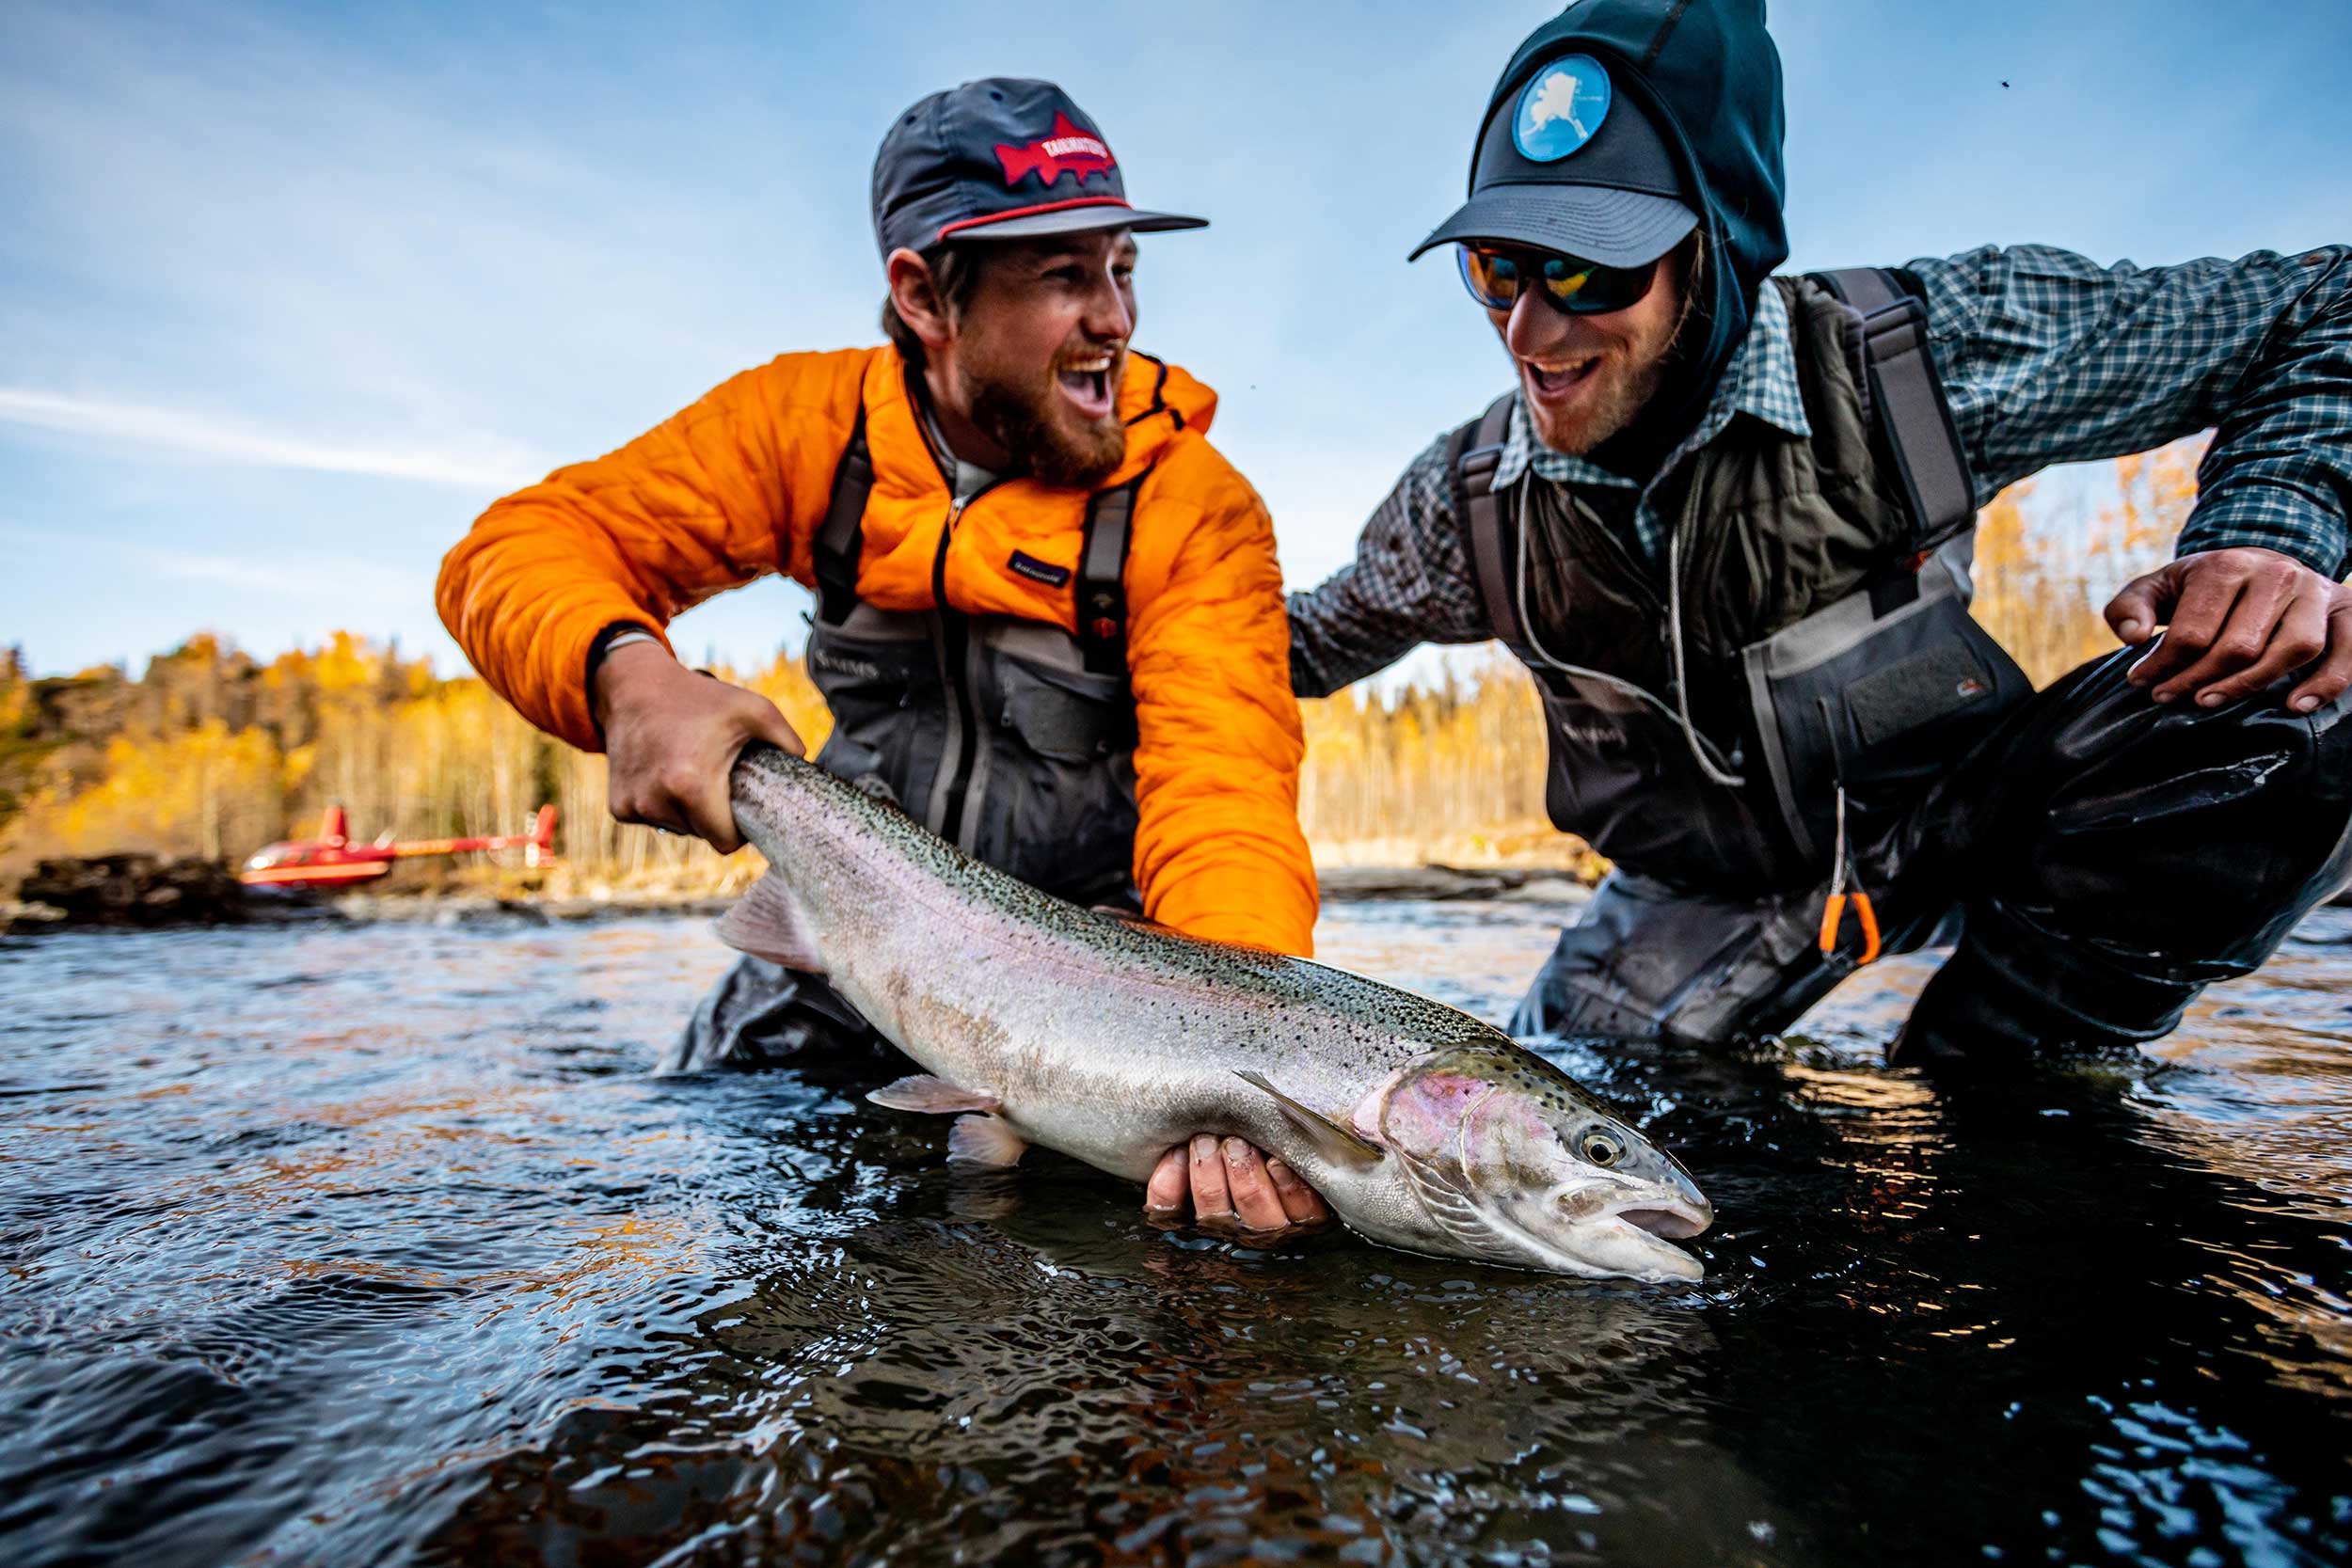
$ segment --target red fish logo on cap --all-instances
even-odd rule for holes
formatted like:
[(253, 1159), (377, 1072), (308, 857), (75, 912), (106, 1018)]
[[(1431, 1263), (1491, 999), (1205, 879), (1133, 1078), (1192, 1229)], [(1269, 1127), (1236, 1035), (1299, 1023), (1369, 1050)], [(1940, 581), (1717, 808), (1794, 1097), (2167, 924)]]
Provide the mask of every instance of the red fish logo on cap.
[(1030, 173), (1039, 173), (1042, 184), (1050, 187), (1065, 173), (1073, 174), (1081, 185), (1090, 177), (1107, 173), (1117, 166), (1109, 149), (1101, 139), (1073, 123), (1066, 114), (1057, 113), (1051, 132), (1043, 138), (1020, 146), (998, 144), (993, 149), (1004, 169), (1007, 186), (1013, 186)]

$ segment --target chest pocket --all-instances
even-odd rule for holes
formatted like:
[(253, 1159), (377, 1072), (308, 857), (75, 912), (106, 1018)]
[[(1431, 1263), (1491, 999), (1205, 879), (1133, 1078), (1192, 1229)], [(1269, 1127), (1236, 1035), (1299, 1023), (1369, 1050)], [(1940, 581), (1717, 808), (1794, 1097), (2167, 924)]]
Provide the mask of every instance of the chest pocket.
[(1131, 903), (1136, 810), (1133, 753), (1136, 738), (1135, 708), (1125, 675), (1088, 672), (1078, 644), (1057, 628), (1015, 621), (994, 621), (975, 635), (987, 651), (979, 675), (993, 723), (989, 727), (973, 799), (979, 807), (969, 847), (975, 854), (1048, 891), (1085, 903)]
[(1749, 648), (1743, 656), (1759, 745), (1783, 818), (1808, 860), (1828, 854), (1837, 789), (1842, 788), (1866, 811), (1906, 802), (2031, 691), (2030, 680), (1969, 611), (1968, 539), (1944, 546), (1916, 573), (1889, 580), (1900, 590), (1858, 593)]
[(1134, 709), (1123, 677), (1046, 667), (1009, 657), (998, 668), (1001, 695), (1000, 726), (1014, 732), (1031, 752), (1053, 761), (1091, 766), (1116, 754), (1132, 752), (1136, 741)]

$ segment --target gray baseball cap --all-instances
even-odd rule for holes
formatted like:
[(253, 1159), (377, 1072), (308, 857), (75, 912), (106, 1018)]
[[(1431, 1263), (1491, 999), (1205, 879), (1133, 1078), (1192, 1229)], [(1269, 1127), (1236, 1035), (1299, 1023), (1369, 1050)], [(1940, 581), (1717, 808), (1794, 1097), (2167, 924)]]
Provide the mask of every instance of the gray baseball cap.
[(1613, 266), (1634, 266), (1655, 260), (1678, 244), (1700, 221), (1664, 139), (1636, 90), (1619, 90), (1609, 67), (1590, 55), (1570, 53), (1548, 58), (1527, 74), (1505, 78), (1491, 100), (1473, 160), (1469, 200), (1413, 250), (1413, 258), (1444, 242), (1483, 241), (1531, 245)]
[(993, 77), (925, 97), (899, 116), (884, 137), (872, 172), (872, 214), (878, 245), (884, 259), (898, 248), (923, 249), (946, 240), (1017, 239), (1121, 229), (1151, 231), (1205, 228), (1203, 218), (1135, 209), (1127, 200), (1119, 166), (1095, 122), (1053, 82)]

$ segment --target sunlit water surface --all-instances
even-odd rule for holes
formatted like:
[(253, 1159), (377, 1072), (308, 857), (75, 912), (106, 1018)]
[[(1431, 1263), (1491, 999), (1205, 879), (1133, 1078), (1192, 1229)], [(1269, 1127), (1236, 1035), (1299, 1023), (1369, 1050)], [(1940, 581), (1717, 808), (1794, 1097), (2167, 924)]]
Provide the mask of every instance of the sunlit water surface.
[[(658, 1079), (647, 1069), (725, 958), (700, 923), (283, 929), (0, 942), (0, 1561), (176, 1563), (916, 1561), (2325, 1562), (2352, 1559), (2352, 911), (2315, 915), (2262, 976), (2216, 990), (2151, 1069), (2077, 1068), (1959, 1096), (1877, 1062), (1929, 959), (1890, 962), (1851, 982), (1780, 1050), (1727, 1059), (1565, 1045), (1557, 1057), (1682, 1155), (1718, 1206), (1696, 1288), (1592, 1285), (1403, 1256), (1337, 1234), (1265, 1255), (1163, 1234), (1139, 1222), (1136, 1191), (1048, 1155), (1009, 1179), (950, 1176), (942, 1122), (863, 1106), (871, 1068)], [(1503, 904), (1336, 906), (1322, 927), (1323, 956), (1500, 1018), (1542, 956), (1561, 911)]]

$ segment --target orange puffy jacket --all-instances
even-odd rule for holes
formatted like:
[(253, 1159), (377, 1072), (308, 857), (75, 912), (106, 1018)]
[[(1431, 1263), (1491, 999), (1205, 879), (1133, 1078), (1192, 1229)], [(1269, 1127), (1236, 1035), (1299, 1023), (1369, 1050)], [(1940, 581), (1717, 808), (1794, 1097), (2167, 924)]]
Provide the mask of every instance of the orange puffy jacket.
[[(494, 504), (444, 560), (436, 594), (440, 616), (485, 679), (532, 722), (583, 750), (600, 750), (583, 682), (587, 651), (601, 629), (619, 621), (660, 626), (691, 605), (774, 570), (814, 586), (812, 548), (861, 400), (874, 467), (857, 581), (859, 595), (885, 611), (929, 610), (950, 494), (922, 433), (898, 352), (886, 348), (784, 356), (737, 376), (619, 451), (566, 468)], [(1180, 369), (1131, 353), (1118, 400), (1130, 432), (1126, 458), (1105, 489), (1151, 470), (1136, 498), (1126, 572), (1129, 675), (1137, 715), (1136, 880), (1150, 917), (1190, 934), (1297, 954), (1310, 953), (1318, 895), (1295, 809), (1303, 734), (1289, 682), (1286, 620), (1270, 520), (1256, 493), (1205, 439), (1216, 395)], [(946, 544), (944, 581), (948, 606), (968, 613), (1020, 616), (1076, 631), (1072, 593), (1010, 572), (1013, 551), (1076, 572), (1088, 495), (1021, 478), (988, 490), (966, 506)]]

